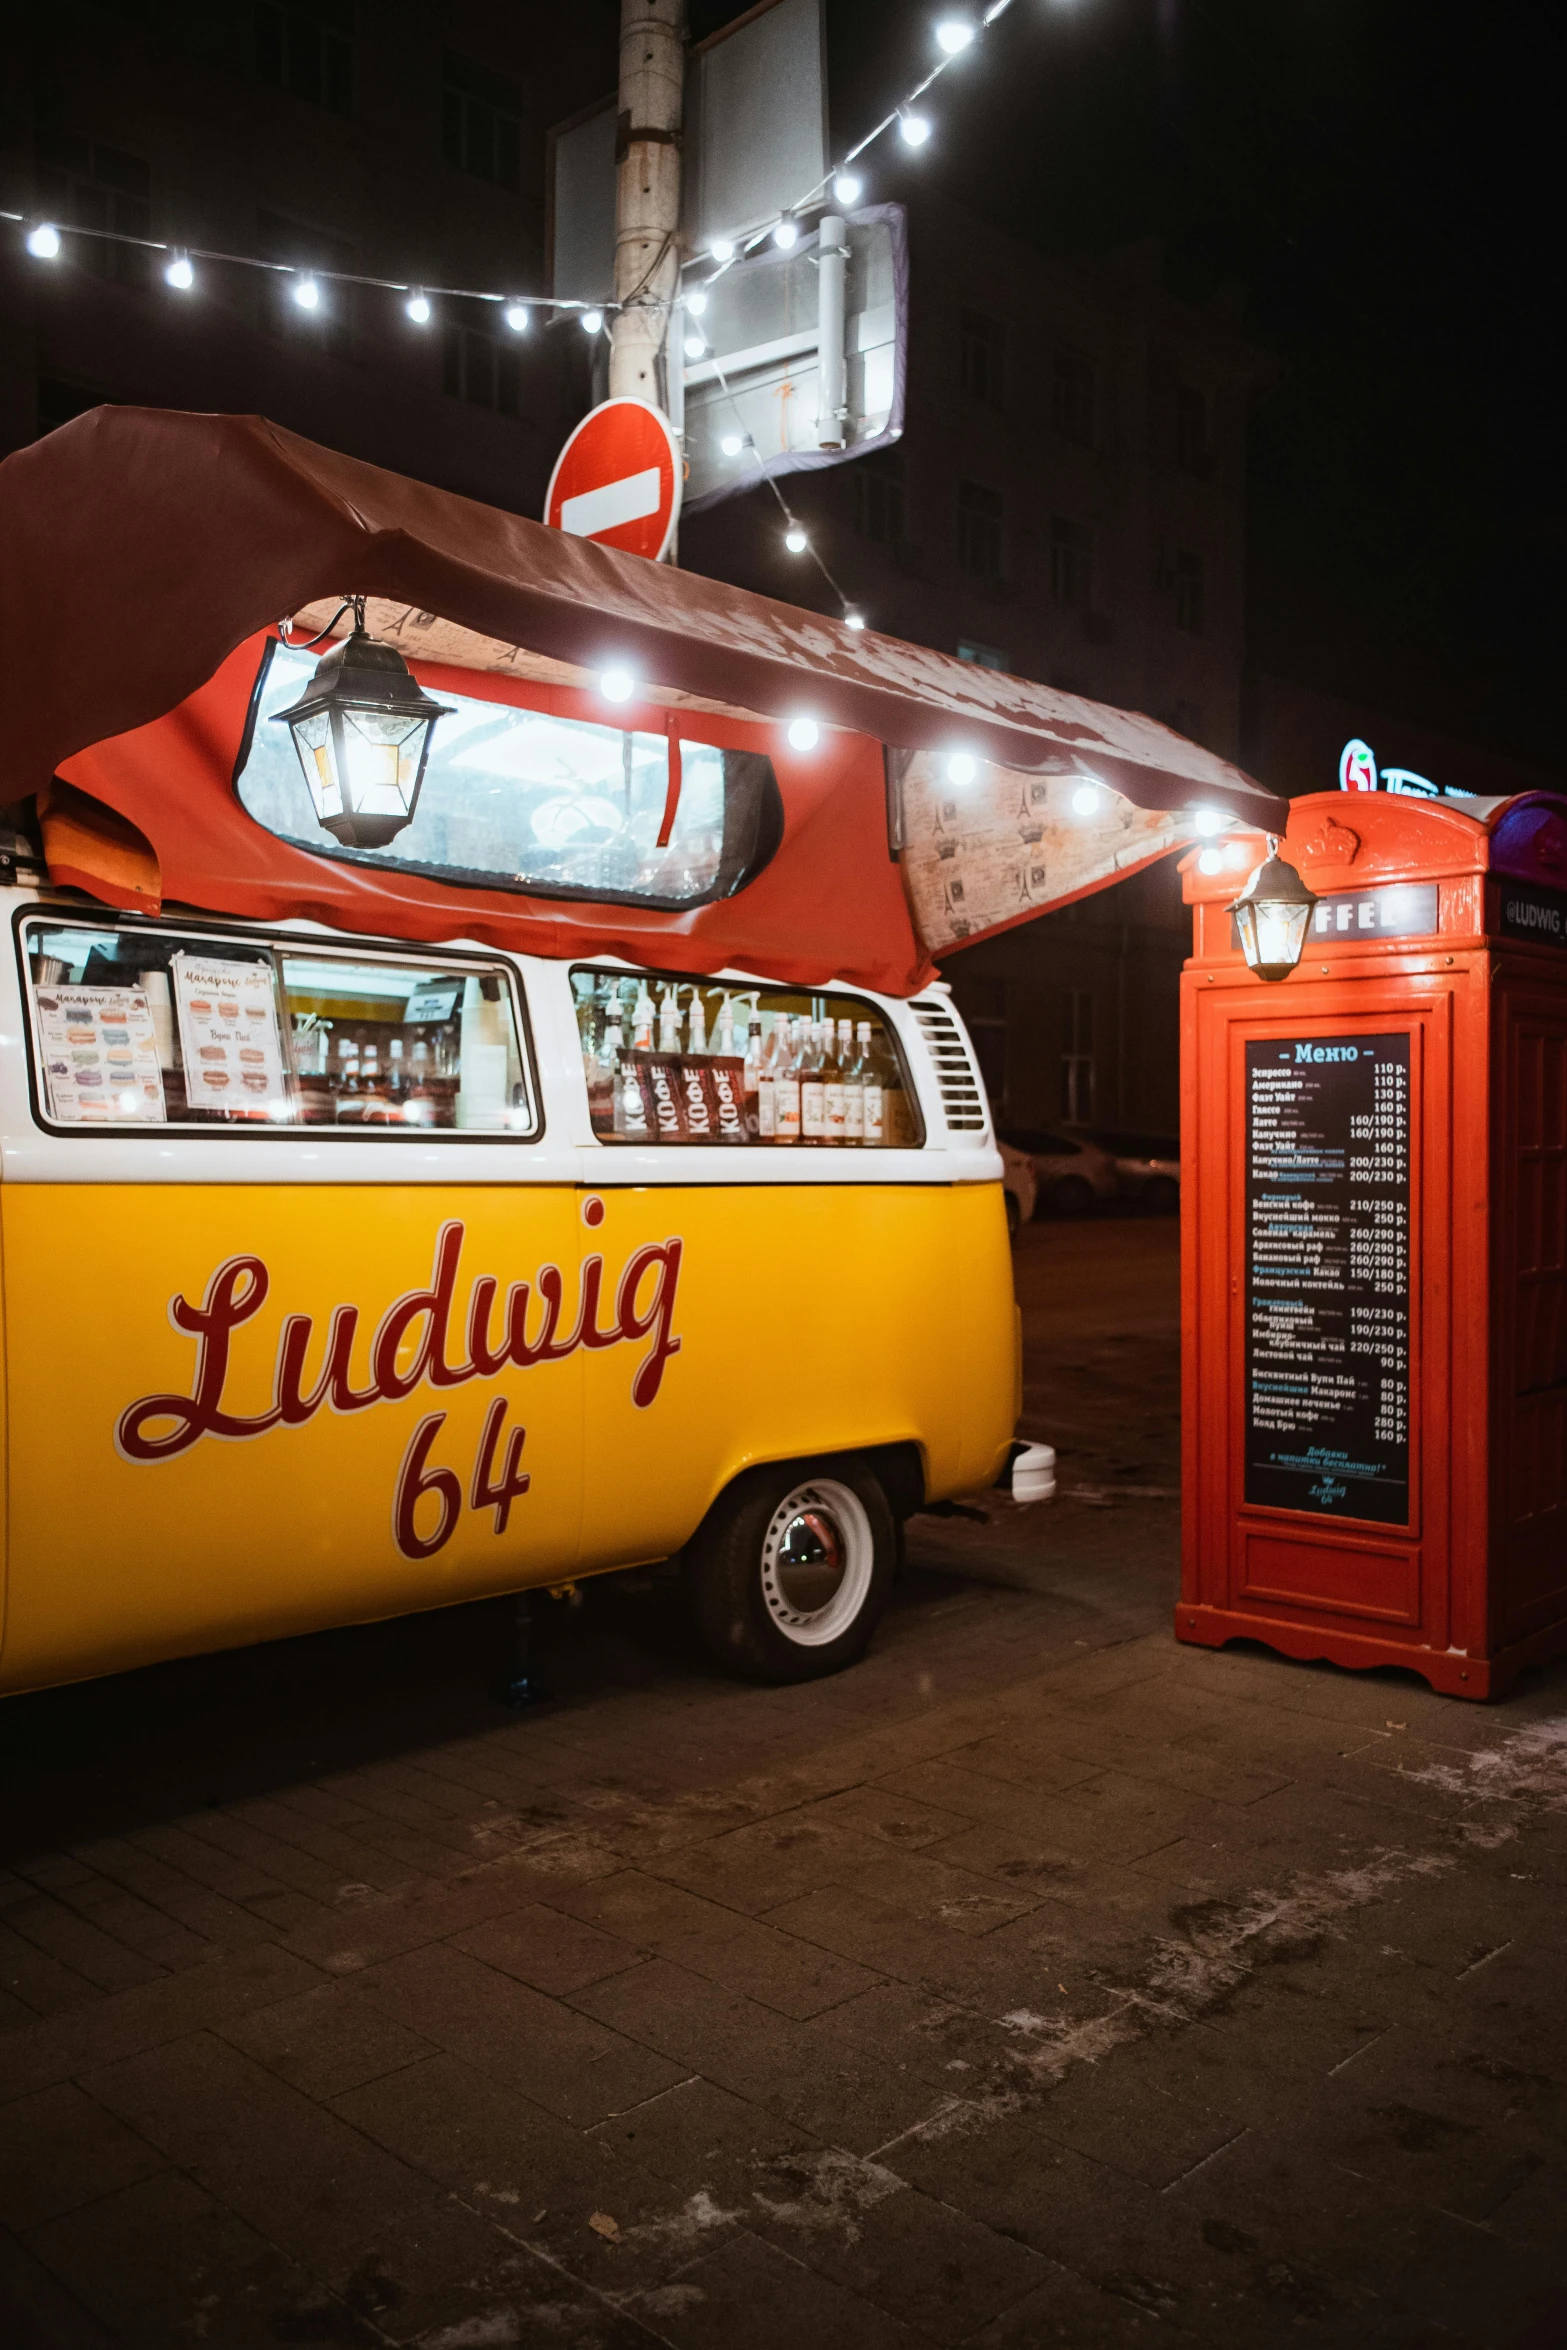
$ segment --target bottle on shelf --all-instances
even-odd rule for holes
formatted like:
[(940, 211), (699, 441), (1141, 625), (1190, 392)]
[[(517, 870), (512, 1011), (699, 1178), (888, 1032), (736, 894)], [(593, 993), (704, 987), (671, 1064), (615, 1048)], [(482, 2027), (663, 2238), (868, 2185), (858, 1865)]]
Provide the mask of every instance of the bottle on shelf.
[(847, 1139), (846, 1080), (845, 1060), (840, 1056), (834, 1022), (830, 1018), (822, 1023), (825, 1139), (830, 1146), (842, 1145)]
[(802, 1143), (815, 1146), (823, 1145), (827, 1138), (825, 1100), (825, 1061), (821, 1040), (821, 1024), (813, 1020), (808, 1025), (800, 1073), (800, 1131)]
[(642, 979), (637, 984), (632, 1016), (632, 1050), (645, 1051), (652, 1049), (655, 1014), (653, 1002), (646, 980)]
[(356, 1123), (360, 1121), (359, 1082), (360, 1066), (357, 1040), (346, 1034), (339, 1037), (335, 1116), (338, 1123)]
[(679, 990), (672, 982), (663, 989), (660, 996), (658, 1014), (658, 1049), (661, 1054), (678, 1054), (680, 1050)]
[(735, 1057), (739, 1050), (735, 1032), (734, 1009), (730, 995), (726, 991), (722, 996), (715, 1026), (713, 1050), (717, 1057)]
[(775, 1141), (781, 1145), (795, 1145), (801, 1140), (801, 1023), (798, 1018), (790, 1019), (785, 1031), (781, 1015), (778, 1028), (782, 1038), (774, 1073), (774, 1103)]
[(420, 1036), (411, 1047), (408, 1091), (401, 1110), (402, 1122), (419, 1127), (433, 1127), (440, 1122), (440, 1096), (432, 1082), (434, 1072), (430, 1043)]
[(693, 1056), (705, 1056), (709, 1050), (706, 1032), (706, 1011), (703, 990), (693, 985), (688, 1019), (687, 1050)]
[(386, 1092), (395, 1114), (400, 1116), (401, 1105), (406, 1097), (408, 1086), (404, 1039), (400, 1036), (393, 1036), (388, 1045), (388, 1067), (386, 1079)]
[(885, 1145), (885, 1091), (880, 1060), (872, 1051), (870, 1022), (861, 1021), (856, 1032), (859, 1049), (859, 1063), (862, 1074), (863, 1140), (868, 1147)]
[(779, 1023), (773, 1014), (761, 1014), (757, 1001), (753, 1000), (748, 1037), (746, 1062), (748, 1117), (754, 1113), (755, 1123), (753, 1131), (761, 1142), (776, 1141), (776, 1060)]
[(864, 1141), (864, 1079), (863, 1057), (857, 1045), (852, 1020), (845, 1019), (839, 1022), (839, 1060), (843, 1073), (844, 1103), (844, 1142), (853, 1145), (862, 1145)]

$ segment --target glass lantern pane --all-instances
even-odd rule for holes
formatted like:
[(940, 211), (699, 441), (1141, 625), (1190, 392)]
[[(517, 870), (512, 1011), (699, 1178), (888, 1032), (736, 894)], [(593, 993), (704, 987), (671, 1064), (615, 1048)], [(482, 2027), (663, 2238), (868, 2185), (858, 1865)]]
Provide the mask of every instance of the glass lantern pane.
[[(403, 789), (403, 749), (410, 733), (422, 736), (423, 720), (386, 717), (378, 713), (347, 711), (343, 714), (342, 739), (350, 807), (356, 815), (398, 815), (406, 812), (411, 784)], [(416, 755), (411, 767), (416, 773)]]
[(318, 712), (294, 722), (291, 729), (302, 772), (318, 815), (323, 818), (341, 813), (342, 800), (329, 717), (325, 712)]

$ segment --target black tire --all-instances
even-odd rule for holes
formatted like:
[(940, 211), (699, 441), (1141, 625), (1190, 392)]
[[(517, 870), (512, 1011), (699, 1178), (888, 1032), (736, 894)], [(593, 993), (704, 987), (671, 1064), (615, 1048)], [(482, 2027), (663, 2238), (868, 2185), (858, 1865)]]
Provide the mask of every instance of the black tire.
[(1091, 1185), (1082, 1177), (1069, 1175), (1058, 1180), (1052, 1188), (1051, 1201), (1056, 1212), (1064, 1216), (1076, 1217), (1085, 1214), (1093, 1203), (1094, 1196)]
[(685, 1552), (685, 1576), (698, 1628), (715, 1658), (748, 1676), (775, 1684), (798, 1683), (838, 1671), (858, 1660), (868, 1646), (887, 1601), (898, 1562), (898, 1528), (881, 1485), (871, 1472), (853, 1458), (818, 1458), (746, 1471), (716, 1502)]
[(1021, 1217), (1019, 1205), (1015, 1195), (1009, 1190), (1004, 1193), (1007, 1228), (1010, 1240), (1015, 1240), (1019, 1232)]
[(1175, 1179), (1167, 1176), (1156, 1176), (1149, 1179), (1144, 1188), (1143, 1199), (1148, 1211), (1160, 1215), (1177, 1213), (1180, 1202), (1179, 1185)]

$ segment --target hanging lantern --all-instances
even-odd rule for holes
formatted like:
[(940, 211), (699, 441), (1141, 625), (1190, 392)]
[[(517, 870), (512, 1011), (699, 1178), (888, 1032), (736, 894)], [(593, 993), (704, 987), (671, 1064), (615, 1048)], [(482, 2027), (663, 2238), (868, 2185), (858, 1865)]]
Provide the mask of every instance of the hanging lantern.
[(1234, 917), (1247, 966), (1265, 981), (1282, 981), (1297, 967), (1303, 951), (1311, 914), (1318, 901), (1293, 866), (1278, 856), (1278, 837), (1269, 835), (1269, 857), (1254, 873), (1229, 910)]
[(318, 823), (344, 846), (361, 849), (382, 848), (412, 821), (422, 784), (434, 723), (452, 709), (425, 695), (395, 647), (366, 634), (363, 598), (354, 598), (354, 631), (320, 660), (305, 695), (276, 719), (289, 725)]

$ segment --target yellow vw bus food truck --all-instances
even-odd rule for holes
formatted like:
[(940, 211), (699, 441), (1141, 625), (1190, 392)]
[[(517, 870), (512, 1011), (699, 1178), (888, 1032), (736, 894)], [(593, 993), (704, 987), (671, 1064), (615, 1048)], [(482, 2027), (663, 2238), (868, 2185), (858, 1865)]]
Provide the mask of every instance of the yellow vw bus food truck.
[(2, 1689), (24, 1690), (173, 1655), (529, 1588), (683, 1553), (700, 1624), (721, 1656), (774, 1679), (831, 1671), (861, 1653), (888, 1593), (902, 1517), (1007, 1472), (1019, 1404), (1017, 1331), (998, 1158), (969, 1042), (912, 923), (885, 739), (1016, 753), (1026, 728), (953, 702), (952, 662), (866, 650), (834, 626), (397, 481), (250, 422), (99, 411), (0, 466), (10, 757), (0, 989), (0, 1222), (6, 1419)]

